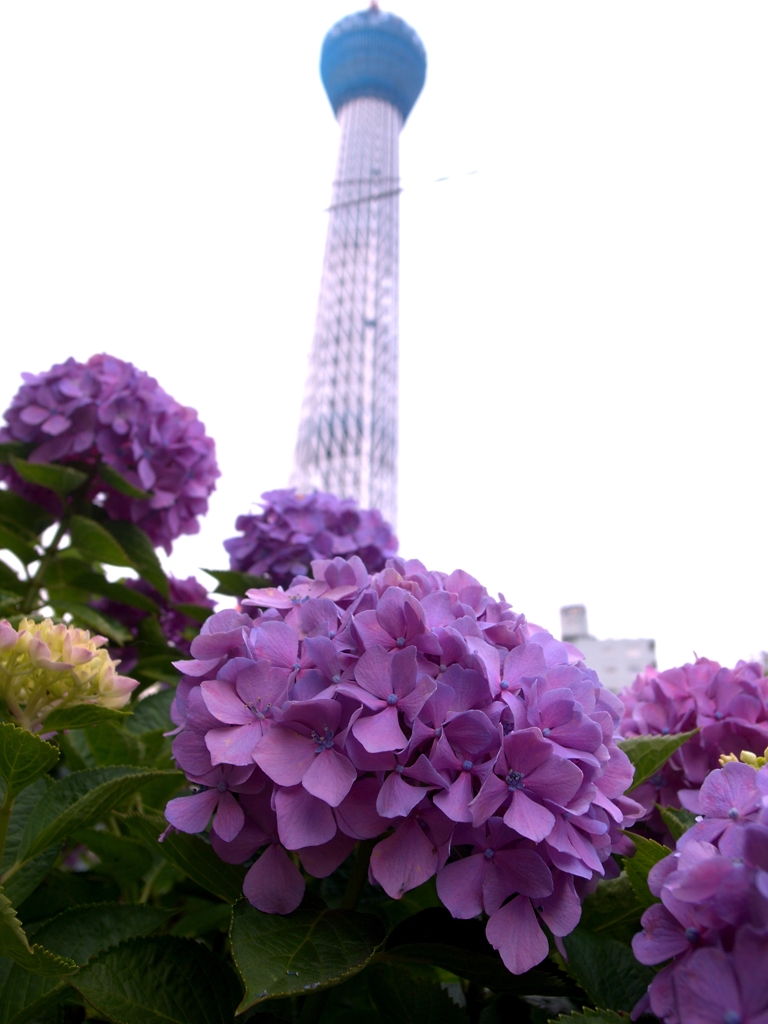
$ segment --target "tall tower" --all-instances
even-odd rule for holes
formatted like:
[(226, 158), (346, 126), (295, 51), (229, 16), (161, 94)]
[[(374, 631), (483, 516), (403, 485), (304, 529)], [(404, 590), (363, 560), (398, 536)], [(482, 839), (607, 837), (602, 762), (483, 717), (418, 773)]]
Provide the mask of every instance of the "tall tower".
[(362, 507), (378, 507), (391, 522), (396, 516), (398, 344), (398, 221), (399, 199), (398, 141), (400, 132), (424, 84), (427, 57), (421, 40), (403, 20), (372, 5), (370, 9), (345, 17), (331, 28), (323, 43), (320, 69), (323, 83), (342, 130), (331, 204), (316, 323), (295, 454), (292, 484), (305, 489), (316, 487), (358, 500)]

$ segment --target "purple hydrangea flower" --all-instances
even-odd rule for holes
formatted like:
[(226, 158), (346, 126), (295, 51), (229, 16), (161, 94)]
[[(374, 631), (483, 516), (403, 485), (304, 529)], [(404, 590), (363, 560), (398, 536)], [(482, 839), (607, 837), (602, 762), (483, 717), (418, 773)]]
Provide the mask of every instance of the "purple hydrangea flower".
[(437, 874), (438, 893), (455, 917), (488, 914), (487, 934), (511, 971), (523, 973), (548, 954), (544, 923), (557, 937), (570, 933), (581, 916), (579, 894), (604, 874), (611, 852), (627, 849), (620, 830), (632, 824), (644, 809), (625, 795), (633, 769), (613, 737), (624, 707), (583, 664), (579, 651), (529, 623), (502, 598), (495, 602), (470, 574), (429, 572), (420, 562), (391, 559), (371, 577), (358, 556), (312, 561), (313, 578), (298, 576), (286, 590), (251, 590), (245, 604), (257, 610), (254, 619), (236, 610), (211, 615), (190, 647), (193, 660), (175, 663), (183, 673), (171, 714), (177, 727), (173, 748), (177, 761), (193, 781), (225, 765), (244, 772), (253, 761), (269, 780), (269, 811), (263, 794), (234, 796), (245, 809), (239, 835), (229, 826), (226, 842), (214, 818), (211, 844), (229, 861), (259, 857), (249, 871), (245, 893), (254, 906), (285, 914), (297, 904), (304, 890), (289, 867), (285, 851), (297, 851), (305, 870), (319, 878), (336, 869), (357, 840), (375, 839), (368, 878), (395, 899)]
[[(24, 383), (4, 414), (7, 424), (0, 432), (0, 442), (22, 442), (33, 446), (28, 461), (73, 464), (93, 474), (88, 496), (99, 503), (112, 519), (133, 521), (146, 532), (156, 547), (162, 545), (170, 555), (174, 538), (199, 531), (198, 516), (205, 513), (219, 473), (212, 439), (208, 437), (194, 410), (181, 405), (159, 387), (157, 381), (131, 364), (107, 355), (94, 355), (84, 365), (71, 358), (41, 374), (23, 374)], [(23, 481), (10, 466), (0, 466), (0, 476), (11, 489), (59, 514), (59, 505), (52, 493)], [(100, 462), (113, 468), (135, 487), (150, 493), (148, 498), (129, 498), (97, 474)]]
[(269, 577), (276, 586), (288, 587), (295, 576), (308, 574), (312, 560), (358, 555), (369, 572), (377, 572), (384, 568), (386, 559), (396, 554), (398, 544), (391, 527), (383, 518), (378, 510), (359, 509), (353, 499), (340, 499), (331, 493), (317, 492), (302, 494), (293, 488), (267, 492), (262, 495), (263, 512), (238, 516), (235, 526), (243, 535), (225, 541), (224, 546), (230, 556), (230, 567), (235, 570)]
[(761, 751), (768, 745), (768, 682), (759, 664), (740, 661), (734, 669), (723, 668), (715, 662), (700, 657), (695, 663), (661, 672), (650, 667), (619, 695), (626, 708), (619, 728), (623, 737), (673, 734), (699, 728), (700, 732), (682, 745), (657, 774), (639, 787), (632, 795), (646, 807), (646, 818), (657, 831), (666, 831), (654, 809), (655, 804), (677, 807), (683, 806), (698, 813), (697, 792), (708, 773), (719, 767), (720, 756), (726, 754), (739, 755), (742, 750)]
[(641, 923), (644, 931), (633, 938), (633, 953), (642, 964), (657, 964), (673, 959), (652, 981), (647, 994), (635, 1010), (635, 1016), (647, 1008), (668, 1024), (696, 1024), (703, 1022), (764, 1024), (768, 1019), (768, 997), (765, 980), (768, 969), (768, 887), (765, 883), (768, 864), (768, 812), (763, 805), (768, 784), (768, 770), (731, 762), (707, 775), (699, 793), (704, 817), (680, 837), (677, 851), (656, 864), (648, 876), (649, 889), (661, 900), (644, 913)]

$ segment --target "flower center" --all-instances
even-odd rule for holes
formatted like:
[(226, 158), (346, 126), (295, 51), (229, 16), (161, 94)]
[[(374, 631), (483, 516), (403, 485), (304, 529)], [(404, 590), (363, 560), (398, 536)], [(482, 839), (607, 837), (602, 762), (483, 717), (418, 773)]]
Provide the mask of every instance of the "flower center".
[(739, 818), (739, 810), (735, 807), (731, 807), (728, 812), (728, 818), (735, 821)]
[(724, 716), (722, 712), (718, 711), (716, 711), (713, 717), (718, 721), (722, 720)]
[(489, 860), (493, 858), (494, 854), (494, 850), (491, 848), (486, 848), (484, 852), (484, 857)]
[(510, 685), (509, 681), (505, 680), (502, 680), (500, 684), (500, 688), (505, 691), (509, 689)]
[(742, 1024), (742, 1018), (739, 1012), (734, 1010), (727, 1010), (723, 1017), (723, 1024)]
[(509, 791), (521, 790), (525, 788), (523, 781), (524, 776), (523, 773), (512, 770), (506, 775), (506, 781)]
[(690, 927), (685, 930), (685, 936), (688, 942), (692, 944), (697, 944), (700, 940), (700, 932), (696, 928)]
[(404, 766), (399, 764), (395, 766), (395, 772), (401, 776), (404, 771)]
[(473, 762), (470, 760), (465, 760), (462, 764), (462, 770), (467, 771), (471, 771), (473, 767)]
[(546, 727), (542, 730), (542, 734), (544, 737), (548, 737), (551, 733), (551, 728), (547, 727)]
[(222, 781), (218, 784), (216, 788), (217, 788), (218, 792), (222, 793), (226, 792), (227, 788), (227, 787), (226, 783)]
[(318, 754), (333, 747), (333, 732), (330, 728), (326, 727), (324, 736), (320, 736), (317, 732), (313, 731), (311, 735), (312, 740), (317, 744), (314, 752)]
[(662, 788), (666, 785), (666, 777), (660, 772), (650, 778), (650, 782), (656, 790), (660, 790)]
[(402, 648), (404, 647), (406, 642), (404, 637), (398, 637), (396, 640), (396, 644), (398, 648)]
[(340, 677), (341, 678), (339, 674), (335, 674), (332, 678), (332, 682), (337, 685), (340, 681)]
[(387, 698), (387, 705), (393, 706), (397, 704), (398, 698), (396, 694), (390, 694)]

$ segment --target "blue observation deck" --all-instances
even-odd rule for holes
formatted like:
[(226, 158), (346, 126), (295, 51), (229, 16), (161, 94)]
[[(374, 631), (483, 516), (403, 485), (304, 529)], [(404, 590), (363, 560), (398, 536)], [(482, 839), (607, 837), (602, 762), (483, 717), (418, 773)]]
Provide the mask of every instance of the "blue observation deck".
[(413, 29), (399, 17), (372, 8), (342, 18), (328, 32), (323, 43), (320, 66), (322, 80), (333, 109), (336, 115), (344, 104), (355, 98), (370, 97), (385, 100), (397, 108), (405, 121), (423, 88), (426, 74), (426, 52), (423, 44)]

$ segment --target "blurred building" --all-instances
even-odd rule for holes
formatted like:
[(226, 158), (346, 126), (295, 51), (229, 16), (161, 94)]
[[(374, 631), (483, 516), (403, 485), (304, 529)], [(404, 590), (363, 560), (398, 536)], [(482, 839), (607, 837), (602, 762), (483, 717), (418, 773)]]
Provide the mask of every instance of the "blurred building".
[(617, 692), (632, 683), (638, 673), (643, 671), (649, 666), (656, 667), (655, 642), (651, 639), (615, 639), (599, 640), (588, 633), (587, 614), (585, 605), (570, 605), (561, 608), (561, 619), (562, 639), (574, 645), (582, 652), (586, 665), (596, 671), (602, 683), (613, 692)]
[(398, 160), (399, 134), (424, 85), (427, 57), (421, 40), (405, 21), (372, 5), (370, 9), (345, 17), (331, 28), (323, 42), (320, 70), (323, 83), (341, 129), (338, 158), (329, 211), (329, 220), (314, 338), (290, 483), (303, 489), (318, 488), (357, 499), (361, 506), (378, 508), (392, 522), (396, 514), (398, 386), (398, 221), (400, 184)]

